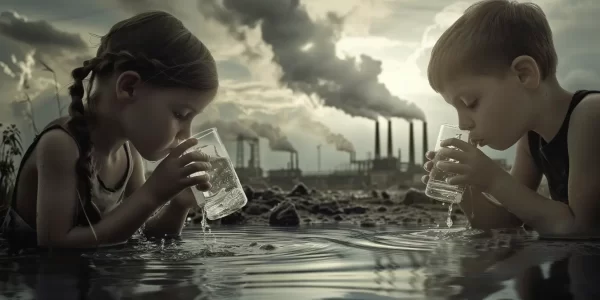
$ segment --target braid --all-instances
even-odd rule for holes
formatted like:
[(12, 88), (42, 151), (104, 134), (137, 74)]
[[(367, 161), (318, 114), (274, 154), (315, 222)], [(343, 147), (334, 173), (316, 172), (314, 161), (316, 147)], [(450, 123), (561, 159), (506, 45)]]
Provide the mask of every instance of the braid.
[[(69, 107), (69, 113), (71, 117), (69, 124), (71, 130), (78, 142), (80, 149), (80, 156), (76, 164), (76, 173), (79, 178), (84, 178), (83, 185), (83, 190), (79, 191), (80, 195), (84, 196), (84, 206), (86, 206), (91, 199), (91, 193), (92, 187), (91, 182), (93, 174), (92, 169), (92, 163), (91, 156), (93, 147), (90, 136), (90, 130), (88, 122), (90, 119), (90, 112), (86, 112), (83, 102), (84, 92), (84, 87), (83, 80), (92, 72), (99, 60), (95, 58), (85, 62), (83, 67), (76, 68), (71, 72), (74, 82), (69, 89), (72, 101)], [(90, 98), (89, 93), (93, 80), (93, 74), (88, 91), (88, 103)]]

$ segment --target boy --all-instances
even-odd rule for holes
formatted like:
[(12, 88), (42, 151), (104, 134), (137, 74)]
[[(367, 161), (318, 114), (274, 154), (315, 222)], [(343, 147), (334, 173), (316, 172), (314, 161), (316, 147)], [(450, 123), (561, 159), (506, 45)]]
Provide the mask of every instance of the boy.
[[(439, 162), (435, 167), (457, 174), (447, 181), (451, 184), (465, 184), (472, 187), (472, 194), (466, 189), (461, 206), (475, 228), (500, 228), (520, 226), (524, 223), (532, 227), (542, 235), (556, 236), (597, 234), (600, 228), (600, 141), (592, 136), (594, 129), (600, 128), (600, 91), (569, 92), (561, 87), (556, 77), (557, 57), (549, 24), (543, 11), (536, 4), (502, 0), (485, 0), (472, 5), (439, 39), (432, 50), (428, 71), (429, 85), (457, 110), (460, 128), (470, 131), (471, 144), (452, 138), (441, 144), (445, 147), (453, 146), (459, 149), (441, 148), (440, 154), (455, 159), (459, 163)], [(486, 145), (497, 150), (505, 150), (516, 143), (517, 151), (513, 167), (508, 174), (476, 147)], [(536, 192), (543, 174), (548, 180), (551, 199), (545, 198)], [(498, 200), (503, 206), (495, 205), (485, 199), (480, 192), (486, 192)], [(425, 163), (425, 170), (431, 170), (434, 164), (430, 161)], [(435, 153), (429, 152), (428, 159), (432, 160)]]

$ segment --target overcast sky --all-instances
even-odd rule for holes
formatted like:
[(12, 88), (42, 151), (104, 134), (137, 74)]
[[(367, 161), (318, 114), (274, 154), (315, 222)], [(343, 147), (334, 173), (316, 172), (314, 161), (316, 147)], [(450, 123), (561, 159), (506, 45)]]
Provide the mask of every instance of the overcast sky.
[[(218, 61), (222, 87), (213, 108), (198, 116), (195, 121), (249, 119), (281, 129), (282, 133), (300, 154), (300, 167), (307, 172), (316, 170), (317, 145), (321, 144), (322, 170), (331, 169), (346, 163), (350, 155), (342, 151), (354, 147), (358, 158), (364, 158), (374, 147), (374, 118), (378, 115), (392, 118), (395, 156), (400, 148), (405, 161), (408, 153), (408, 119), (415, 119), (416, 160), (421, 161), (422, 118), (428, 121), (429, 145), (434, 146), (440, 124), (458, 122), (455, 113), (429, 86), (426, 77), (426, 68), (431, 47), (444, 29), (452, 23), (472, 1), (434, 0), (302, 0), (291, 18), (266, 17), (285, 9), (291, 0), (261, 0), (229, 1), (225, 10), (217, 0), (175, 0), (169, 1), (149, 0), (3, 0), (0, 4), (0, 121), (16, 122), (28, 131), (21, 112), (23, 105), (13, 104), (26, 98), (20, 87), (25, 77), (30, 87), (27, 91), (33, 103), (36, 124), (39, 129), (58, 115), (51, 72), (44, 71), (37, 57), (46, 62), (57, 73), (62, 104), (68, 103), (67, 88), (70, 83), (69, 72), (95, 53), (99, 40), (96, 36), (105, 34), (115, 22), (147, 9), (164, 9), (179, 17), (211, 50)], [(559, 57), (558, 79), (570, 90), (600, 88), (600, 42), (597, 33), (599, 27), (600, 2), (593, 0), (533, 0), (547, 12), (552, 29)], [(286, 167), (289, 157), (287, 153), (269, 150), (268, 141), (261, 140), (261, 160), (266, 169)], [(334, 82), (342, 87), (343, 95), (329, 93), (315, 82), (316, 77)], [(486, 150), (491, 157), (513, 159), (513, 148), (503, 152)], [(386, 154), (387, 122), (381, 117), (382, 152)], [(288, 72), (299, 65), (305, 78)], [(263, 26), (249, 27), (250, 21), (267, 20)], [(229, 151), (235, 151), (234, 144), (228, 142)], [(242, 2), (249, 7), (235, 7)], [(356, 57), (359, 68), (351, 62)]]

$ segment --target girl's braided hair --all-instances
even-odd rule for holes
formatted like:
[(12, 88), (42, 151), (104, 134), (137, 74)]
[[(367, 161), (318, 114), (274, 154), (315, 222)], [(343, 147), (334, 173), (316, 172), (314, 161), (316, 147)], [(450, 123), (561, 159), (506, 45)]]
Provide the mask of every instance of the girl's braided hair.
[[(74, 80), (70, 90), (72, 101), (69, 108), (70, 120), (68, 125), (80, 144), (80, 157), (76, 165), (76, 172), (83, 185), (79, 193), (84, 199), (86, 208), (91, 198), (92, 161), (91, 156), (93, 146), (90, 137), (90, 130), (93, 126), (93, 97), (90, 97), (94, 79), (129, 70), (138, 72), (143, 81), (158, 87), (180, 87), (212, 92), (218, 88), (218, 79), (215, 61), (207, 47), (187, 29), (180, 20), (168, 13), (159, 11), (152, 11), (139, 14), (115, 24), (107, 34), (101, 38), (101, 43), (95, 57), (84, 62), (83, 66), (74, 69), (71, 74)], [(90, 75), (87, 93), (87, 110), (84, 104), (84, 80)]]

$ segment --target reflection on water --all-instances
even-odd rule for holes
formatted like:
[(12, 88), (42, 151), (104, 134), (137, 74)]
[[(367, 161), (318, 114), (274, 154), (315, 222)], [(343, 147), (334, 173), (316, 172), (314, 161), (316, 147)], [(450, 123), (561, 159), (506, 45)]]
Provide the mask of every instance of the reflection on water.
[(124, 247), (77, 254), (44, 253), (15, 256), (0, 255), (0, 292), (8, 299), (242, 299), (359, 299), (363, 300), (404, 299), (600, 299), (600, 245), (590, 242), (554, 242), (538, 240), (536, 235), (522, 230), (485, 232), (476, 230), (427, 228), (397, 228), (389, 227), (373, 229), (333, 226), (282, 228), (252, 226), (236, 227), (213, 226), (213, 236), (203, 236), (200, 227), (185, 228), (182, 241), (152, 242), (139, 239)]

